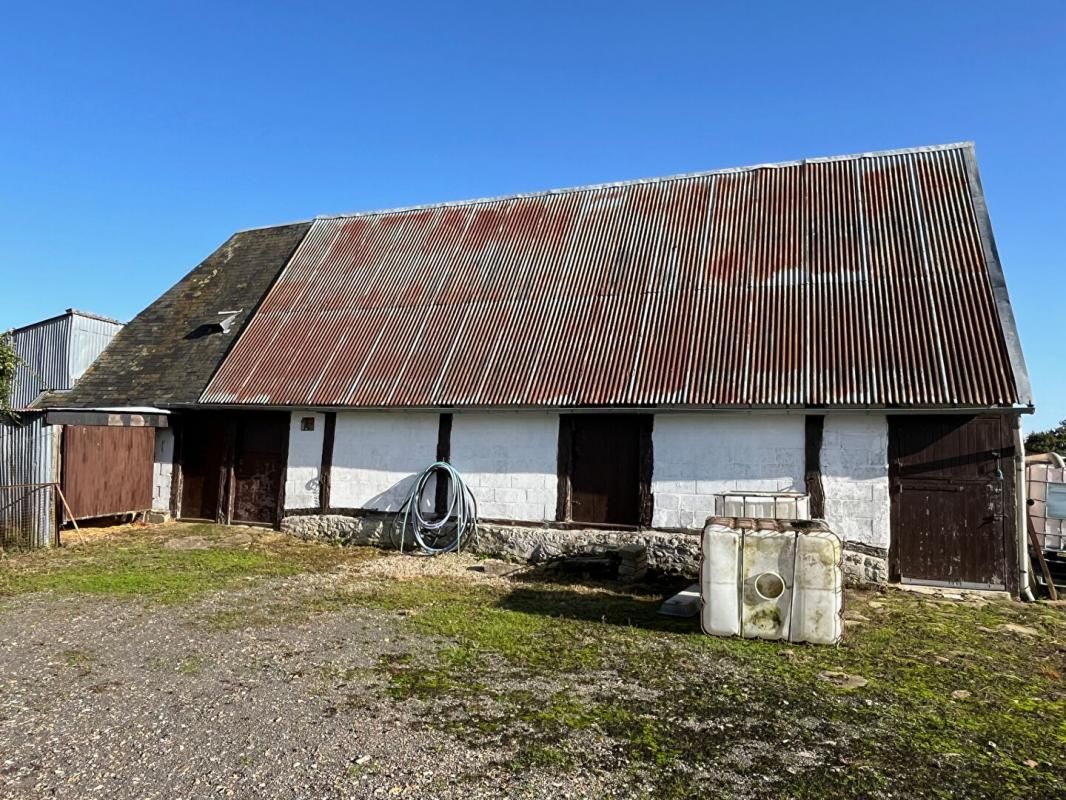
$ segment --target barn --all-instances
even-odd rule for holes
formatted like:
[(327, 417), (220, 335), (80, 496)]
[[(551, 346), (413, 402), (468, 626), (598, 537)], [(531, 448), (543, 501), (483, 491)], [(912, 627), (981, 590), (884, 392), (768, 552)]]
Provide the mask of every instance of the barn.
[(157, 431), (153, 498), (157, 511), (181, 518), (275, 525), (305, 536), (380, 542), (416, 475), (438, 457), (463, 473), (479, 502), (486, 548), (524, 558), (640, 540), (657, 566), (685, 571), (698, 557), (697, 533), (708, 516), (730, 507), (748, 515), (824, 518), (844, 542), (851, 578), (1018, 591), (1025, 566), (1021, 415), (1032, 411), (1030, 387), (971, 142), (766, 165), (496, 198), (318, 218), (313, 221), (238, 232), (125, 328), (74, 389), (47, 398), (50, 414), (105, 407), (152, 407), (168, 412), (168, 426)]

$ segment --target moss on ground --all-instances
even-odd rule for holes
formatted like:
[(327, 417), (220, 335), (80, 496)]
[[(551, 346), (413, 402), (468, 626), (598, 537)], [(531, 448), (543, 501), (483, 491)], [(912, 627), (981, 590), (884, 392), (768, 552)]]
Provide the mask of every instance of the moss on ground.
[[(20, 554), (0, 561), (0, 596), (39, 591), (83, 593), (175, 603), (267, 578), (334, 571), (344, 563), (352, 580), (313, 597), (272, 591), (265, 603), (212, 606), (205, 621), (215, 629), (300, 622), (311, 612), (332, 612), (355, 605), (397, 612), (398, 623), (432, 644), (414, 653), (384, 658), (374, 671), (398, 702), (416, 698), (427, 722), (474, 744), (498, 744), (510, 750), (514, 769), (628, 771), (657, 797), (730, 796), (730, 776), (740, 776), (748, 796), (813, 798), (876, 797), (1058, 798), (1066, 796), (1066, 615), (1060, 607), (1005, 602), (953, 603), (898, 591), (848, 593), (848, 615), (858, 621), (838, 648), (704, 637), (693, 620), (664, 619), (655, 613), (667, 586), (622, 592), (617, 586), (532, 580), (494, 581), (439, 577), (399, 580), (358, 575), (358, 563), (373, 551), (332, 548), (255, 530), (243, 544), (232, 543), (233, 528), (173, 525), (137, 529), (53, 551)], [(208, 549), (163, 549), (165, 539), (202, 537)], [(825, 678), (829, 672), (862, 677), (867, 683), (852, 689)], [(199, 663), (179, 664), (179, 672), (196, 675)], [(343, 679), (373, 681), (370, 676), (341, 671)]]
[[(848, 594), (849, 613), (861, 619), (838, 648), (706, 637), (691, 622), (660, 618), (655, 612), (662, 596), (533, 583), (501, 588), (454, 581), (439, 580), (385, 585), (364, 594), (361, 601), (412, 610), (407, 625), (451, 641), (431, 662), (390, 670), (394, 695), (465, 701), (464, 713), (442, 724), (477, 741), (489, 732), (517, 746), (516, 767), (550, 763), (595, 768), (567, 745), (567, 737), (591, 729), (619, 745), (629, 765), (654, 776), (657, 796), (688, 796), (699, 790), (693, 766), (713, 772), (718, 761), (758, 759), (743, 768), (762, 779), (766, 796), (834, 797), (915, 795), (933, 797), (1066, 797), (1066, 694), (1063, 689), (1066, 619), (1061, 609), (1003, 601), (982, 605), (947, 602), (896, 591)], [(654, 696), (599, 695), (585, 691), (604, 670)], [(550, 695), (507, 687), (543, 678), (569, 687)], [(848, 689), (824, 678), (827, 672), (866, 678), (866, 686)], [(1035, 637), (1006, 628), (1019, 625), (1037, 631)]]

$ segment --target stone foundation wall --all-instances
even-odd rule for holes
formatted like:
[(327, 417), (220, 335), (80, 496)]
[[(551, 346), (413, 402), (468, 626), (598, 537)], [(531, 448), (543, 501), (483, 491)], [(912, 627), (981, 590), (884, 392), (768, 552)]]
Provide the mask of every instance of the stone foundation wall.
[(849, 541), (843, 541), (843, 561), (845, 584), (849, 586), (880, 585), (888, 582), (888, 554), (886, 549), (874, 547), (857, 542)]
[[(619, 531), (584, 529), (562, 529), (524, 525), (480, 524), (477, 552), (482, 555), (519, 562), (540, 563), (563, 556), (576, 555), (592, 555), (618, 549), (627, 545), (640, 544), (646, 548), (648, 569), (658, 572), (696, 577), (699, 571), (700, 553), (700, 534), (652, 531)], [(352, 516), (332, 514), (288, 516), (282, 522), (282, 530), (304, 539), (353, 546), (372, 546), (396, 549), (401, 542), (395, 516)], [(845, 542), (844, 553), (845, 582), (850, 586), (887, 582), (887, 553), (858, 543)], [(407, 536), (406, 546), (411, 547), (411, 539)]]

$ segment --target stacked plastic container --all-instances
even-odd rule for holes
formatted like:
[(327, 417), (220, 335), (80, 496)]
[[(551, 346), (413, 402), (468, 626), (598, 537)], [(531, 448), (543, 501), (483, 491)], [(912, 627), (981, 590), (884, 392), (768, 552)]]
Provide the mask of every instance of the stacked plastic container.
[(714, 517), (709, 519), (703, 533), (700, 583), (702, 604), (701, 625), (707, 634), (830, 644), (838, 642), (843, 632), (842, 612), (843, 598), (842, 548), (839, 538), (820, 522)]

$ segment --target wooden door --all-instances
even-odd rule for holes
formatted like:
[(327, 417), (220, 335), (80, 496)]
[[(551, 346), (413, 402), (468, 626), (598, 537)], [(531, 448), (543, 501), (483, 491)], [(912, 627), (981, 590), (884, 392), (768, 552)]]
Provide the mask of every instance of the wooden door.
[(892, 528), (891, 559), (893, 578), (906, 582), (977, 588), (1013, 588), (1012, 562), (1014, 525), (1013, 436), (1006, 416), (890, 416), (890, 477)]
[(65, 427), (63, 437), (62, 488), (74, 519), (88, 519), (151, 510), (152, 494), (155, 430), (149, 427), (124, 427), (71, 425)]
[(579, 522), (633, 526), (640, 523), (640, 417), (636, 415), (574, 415), (569, 417), (571, 444), (570, 475), (570, 519)]
[(223, 468), (227, 452), (227, 427), (225, 417), (215, 414), (191, 414), (180, 417), (182, 476), (180, 518), (187, 519), (224, 521), (223, 506), (225, 478)]
[(274, 525), (278, 520), (278, 509), (287, 454), (289, 419), (287, 415), (262, 414), (243, 418), (237, 431), (233, 470), (233, 494), (232, 521)]

